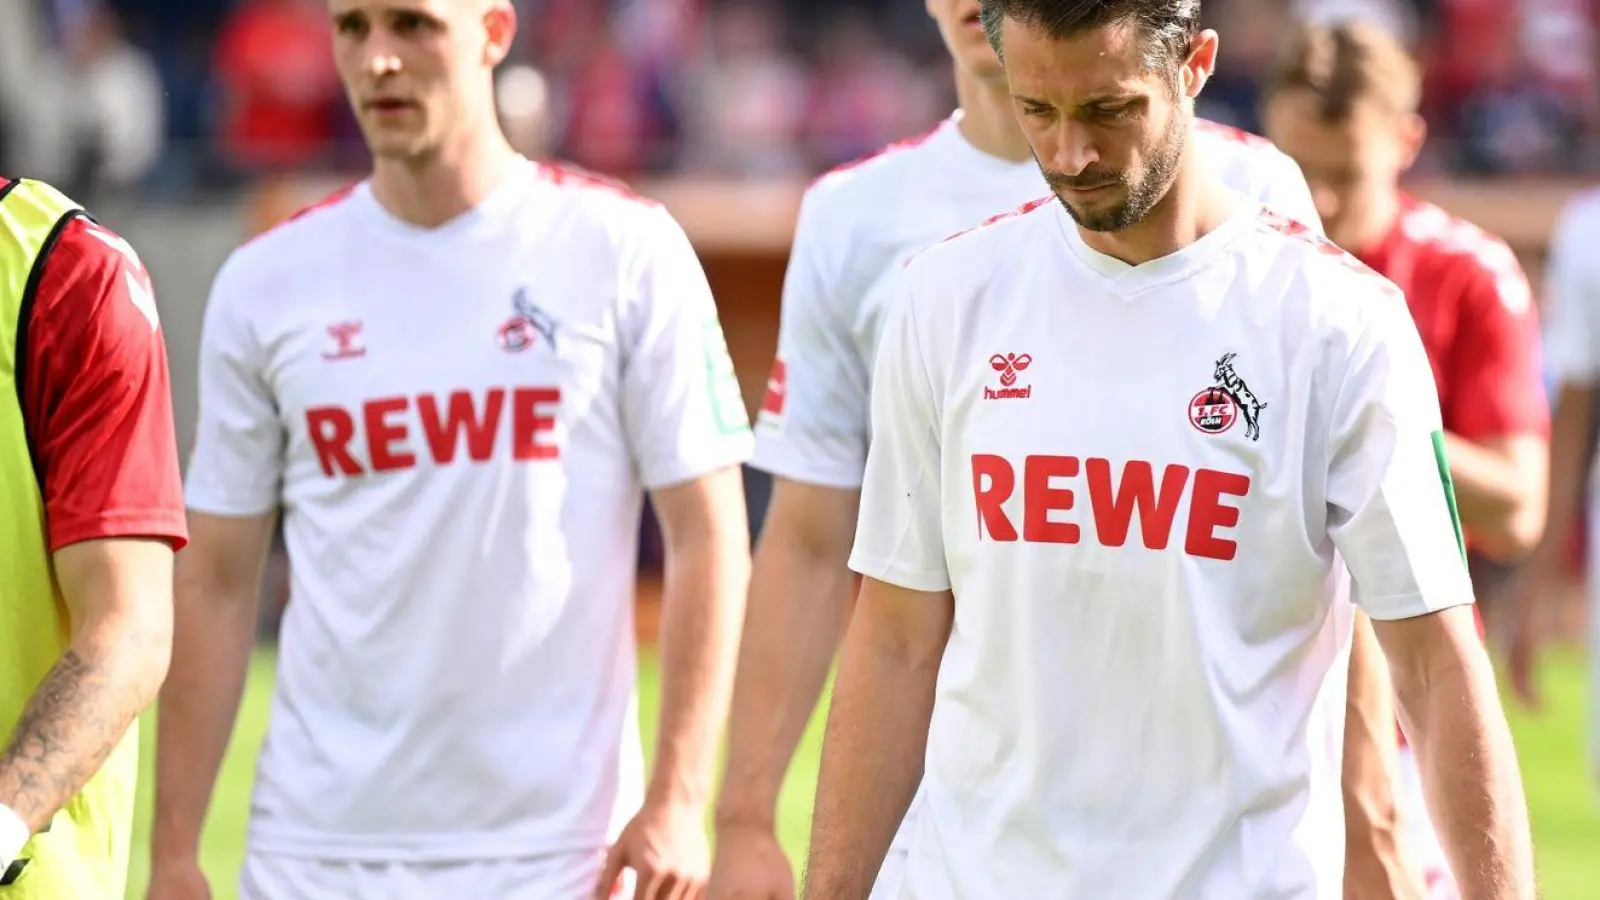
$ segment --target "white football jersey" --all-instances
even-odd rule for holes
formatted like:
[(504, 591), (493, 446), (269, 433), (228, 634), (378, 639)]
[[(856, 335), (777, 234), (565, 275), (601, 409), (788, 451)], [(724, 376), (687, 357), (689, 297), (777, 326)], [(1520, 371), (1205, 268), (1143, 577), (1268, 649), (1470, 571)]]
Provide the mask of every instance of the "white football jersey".
[(1342, 898), (1343, 822), (1340, 776), (1352, 599), (1377, 620), (1410, 617), (1473, 601), (1440, 452), (1440, 413), (1427, 358), (1403, 297), (1393, 285), (1305, 229), (1246, 200), (1226, 222), (1180, 252), (1134, 267), (1091, 250), (1053, 197), (923, 251), (903, 270), (902, 293), (889, 307), (874, 372), (871, 442), (852, 568), (865, 576), (923, 592), (954, 591), (956, 616), (938, 678), (920, 809), (903, 898), (1034, 896), (1142, 898)]
[(270, 729), (258, 767), (250, 838), (261, 852), (343, 859), (451, 860), (523, 856), (601, 847), (642, 800), (643, 764), (636, 719), (633, 602), (642, 494), (744, 462), (753, 443), (710, 290), (686, 235), (664, 209), (584, 176), (526, 162), (479, 207), (434, 230), (415, 228), (389, 215), (364, 184), (238, 249), (218, 275), (205, 317), (200, 364), (200, 417), (186, 491), (192, 509), (219, 515), (255, 515), (282, 506), (292, 569), (292, 593), (283, 619)]
[[(859, 488), (867, 454), (870, 376), (881, 318), (892, 290), (889, 276), (920, 249), (1049, 192), (1035, 162), (1009, 162), (979, 151), (959, 132), (960, 111), (925, 136), (890, 146), (877, 155), (824, 175), (804, 195), (783, 290), (778, 350), (756, 428), (756, 449), (752, 465), (772, 474), (807, 483), (844, 488)], [(1264, 138), (1202, 120), (1196, 130), (1195, 148), (1230, 187), (1320, 232), (1321, 226), (1309, 188), (1297, 164)]]
[(1544, 324), (1543, 349), (1548, 377), (1557, 382), (1593, 383), (1600, 380), (1600, 261), (1593, 249), (1600, 241), (1600, 190), (1591, 190), (1567, 203), (1553, 231), (1548, 261), (1546, 301), (1543, 311)]

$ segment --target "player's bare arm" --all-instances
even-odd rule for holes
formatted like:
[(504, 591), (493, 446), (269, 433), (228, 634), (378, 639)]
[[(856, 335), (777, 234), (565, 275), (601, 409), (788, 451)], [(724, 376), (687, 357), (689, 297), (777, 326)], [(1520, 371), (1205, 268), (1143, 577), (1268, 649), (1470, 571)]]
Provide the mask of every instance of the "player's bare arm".
[(728, 758), (716, 813), (719, 850), (735, 866), (744, 854), (776, 851), (782, 859), (775, 832), (776, 805), (787, 768), (818, 701), (840, 641), (853, 598), (854, 579), (847, 565), (859, 503), (859, 491), (807, 484), (776, 477), (766, 520), (755, 552), (730, 721)]
[(1405, 846), (1397, 796), (1399, 760), (1395, 739), (1396, 713), (1392, 683), (1370, 619), (1358, 609), (1353, 634), (1346, 709), (1342, 783), (1346, 830), (1346, 864), (1345, 895), (1348, 900), (1408, 900), (1426, 897), (1426, 886), (1422, 875)]
[(237, 518), (190, 512), (190, 543), (176, 565), (172, 660), (168, 679), (161, 693), (156, 748), (156, 777), (152, 843), (152, 897), (179, 896), (172, 881), (198, 876), (198, 846), (213, 787), (232, 732), (255, 639), (261, 580), (276, 514)]
[(1470, 607), (1460, 606), (1413, 618), (1374, 622), (1375, 632), (1383, 647), (1395, 685), (1400, 715), (1420, 762), (1430, 812), (1438, 828), (1464, 898), (1501, 900), (1536, 897), (1532, 847), (1527, 808), (1515, 751), (1498, 694), (1493, 670), (1477, 631)]
[(662, 528), (665, 547), (665, 576), (660, 637), (661, 703), (654, 768), (643, 807), (612, 848), (595, 896), (606, 899), (622, 867), (635, 869), (641, 886), (656, 884), (666, 897), (680, 890), (698, 890), (709, 872), (709, 852), (703, 825), (713, 786), (719, 742), (731, 692), (740, 622), (750, 569), (748, 531), (741, 470), (733, 465), (683, 484), (657, 489), (650, 494)]
[(1511, 597), (1510, 650), (1508, 657), (1508, 672), (1513, 689), (1524, 702), (1536, 703), (1538, 699), (1534, 671), (1540, 637), (1540, 615), (1543, 598), (1551, 592), (1561, 572), (1572, 528), (1583, 511), (1591, 462), (1590, 439), (1596, 396), (1592, 383), (1567, 380), (1560, 386), (1552, 416), (1548, 459), (1547, 504), (1540, 540), (1521, 568)]
[(1519, 559), (1535, 547), (1544, 526), (1547, 491), (1547, 444), (1541, 435), (1526, 434), (1513, 435), (1475, 442), (1446, 432), (1445, 444), (1462, 523), (1472, 534), (1475, 549), (1495, 559)]
[(950, 590), (929, 594), (865, 578), (841, 651), (841, 659), (824, 742), (804, 890), (807, 898), (866, 897), (921, 779), (938, 674), (954, 619), (954, 598)]
[(11, 741), (0, 756), (0, 801), (19, 815), (34, 832), (44, 828), (59, 809), (87, 783), (121, 741), (130, 726), (154, 698), (167, 672), (172, 633), (172, 545), (156, 539), (111, 538), (86, 541), (61, 548), (54, 555), (54, 567), (71, 620), (72, 637), (66, 652), (46, 676), (24, 710)]

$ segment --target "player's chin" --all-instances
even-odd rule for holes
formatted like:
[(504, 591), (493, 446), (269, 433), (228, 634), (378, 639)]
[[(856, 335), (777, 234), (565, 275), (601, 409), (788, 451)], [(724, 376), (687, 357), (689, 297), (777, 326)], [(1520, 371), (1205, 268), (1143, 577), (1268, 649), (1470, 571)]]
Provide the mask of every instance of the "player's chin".
[(1061, 201), (1073, 219), (1080, 227), (1093, 232), (1112, 232), (1121, 230), (1129, 226), (1127, 205), (1122, 202), (1096, 202), (1060, 197)]
[(421, 140), (414, 133), (385, 129), (368, 129), (366, 133), (367, 143), (370, 151), (375, 158), (393, 160), (410, 160), (420, 155)]

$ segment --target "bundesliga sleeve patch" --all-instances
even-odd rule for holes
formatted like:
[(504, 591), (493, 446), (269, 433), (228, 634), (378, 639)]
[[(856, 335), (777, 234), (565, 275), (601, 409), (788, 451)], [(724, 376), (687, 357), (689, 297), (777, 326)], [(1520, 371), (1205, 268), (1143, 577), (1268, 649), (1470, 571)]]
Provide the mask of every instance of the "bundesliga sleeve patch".
[(1449, 467), (1442, 430), (1435, 430), (1431, 436), (1433, 449), (1457, 545), (1465, 560), (1466, 554), (1463, 532), (1461, 526), (1452, 476)]
[(781, 421), (784, 413), (786, 398), (786, 366), (783, 357), (779, 356), (774, 359), (768, 379), (760, 411), (761, 418), (775, 424)]
[(718, 430), (725, 436), (749, 431), (749, 423), (735, 369), (719, 319), (713, 315), (707, 319), (702, 328), (703, 352), (709, 401)]

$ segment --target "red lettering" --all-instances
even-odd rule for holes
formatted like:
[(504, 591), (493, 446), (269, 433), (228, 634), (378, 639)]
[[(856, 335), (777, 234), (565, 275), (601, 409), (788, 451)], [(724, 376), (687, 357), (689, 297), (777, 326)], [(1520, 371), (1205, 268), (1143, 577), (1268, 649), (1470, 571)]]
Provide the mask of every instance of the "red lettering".
[[(985, 530), (995, 541), (1008, 542), (1017, 541), (1018, 535), (1016, 530), (1001, 506), (1011, 495), (1015, 487), (1015, 473), (1009, 462), (1001, 456), (986, 454), (974, 454), (972, 458), (972, 477), (979, 521), (979, 537), (981, 541)], [(986, 477), (989, 483), (987, 488), (983, 485)]]
[(362, 474), (362, 468), (349, 451), (348, 446), (354, 435), (355, 427), (354, 420), (348, 411), (337, 407), (321, 407), (306, 409), (307, 432), (325, 476), (334, 477), (336, 467), (341, 474), (349, 476)]
[(539, 435), (553, 432), (556, 420), (553, 414), (541, 414), (541, 407), (558, 404), (560, 400), (560, 390), (553, 388), (515, 388), (513, 394), (514, 458), (518, 460), (537, 460), (558, 458), (560, 448), (555, 444), (539, 442)]
[(1024, 515), (1023, 538), (1027, 542), (1075, 544), (1080, 540), (1080, 527), (1074, 523), (1050, 521), (1050, 512), (1072, 510), (1074, 503), (1074, 493), (1071, 489), (1051, 488), (1050, 479), (1057, 477), (1076, 477), (1080, 468), (1078, 457), (1071, 456), (1031, 455), (1024, 460)]
[(448, 396), (448, 411), (442, 416), (438, 400), (430, 395), (419, 396), (417, 402), (424, 432), (434, 460), (442, 465), (453, 462), (463, 431), (466, 437), (468, 459), (481, 462), (489, 459), (493, 451), (505, 397), (504, 389), (495, 388), (488, 392), (486, 405), (481, 417), (477, 416), (472, 395), (464, 391), (455, 391)]
[(1098, 540), (1107, 547), (1122, 547), (1126, 542), (1134, 511), (1138, 510), (1143, 545), (1150, 550), (1164, 550), (1169, 543), (1174, 517), (1188, 479), (1189, 469), (1180, 465), (1169, 465), (1165, 468), (1158, 497), (1154, 486), (1153, 467), (1148, 461), (1136, 460), (1125, 463), (1119, 488), (1112, 485), (1111, 462), (1100, 458), (1091, 458), (1085, 462), (1086, 473)]
[(1237, 542), (1215, 536), (1216, 529), (1233, 527), (1239, 522), (1240, 508), (1222, 504), (1222, 496), (1244, 497), (1247, 493), (1251, 484), (1249, 476), (1200, 468), (1195, 474), (1184, 551), (1193, 556), (1228, 561), (1234, 559), (1237, 551)]
[(403, 396), (369, 401), (363, 405), (364, 423), (372, 468), (376, 473), (413, 467), (416, 461), (416, 456), (398, 445), (407, 438), (408, 430), (403, 420), (397, 424), (387, 421), (393, 414), (404, 413), (410, 403)]

